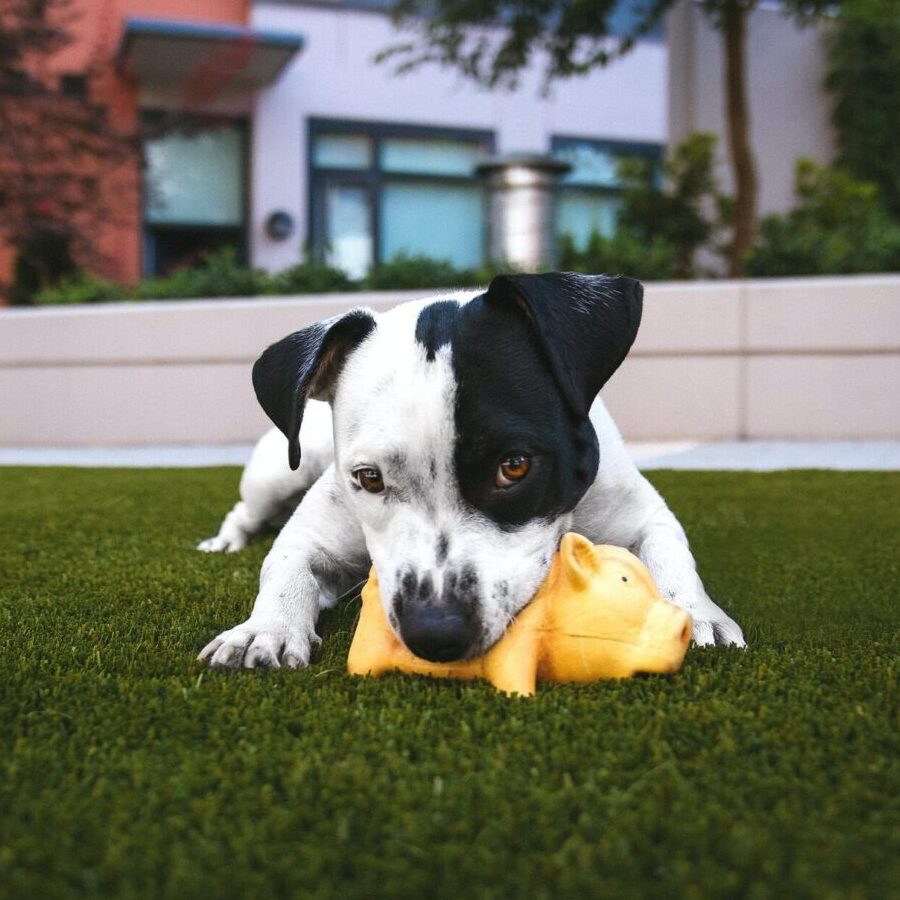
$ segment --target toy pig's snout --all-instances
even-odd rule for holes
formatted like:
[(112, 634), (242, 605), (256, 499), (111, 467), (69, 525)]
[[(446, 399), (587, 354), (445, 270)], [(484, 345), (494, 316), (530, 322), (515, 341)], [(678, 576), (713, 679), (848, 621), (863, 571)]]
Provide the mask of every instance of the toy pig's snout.
[(641, 645), (643, 652), (643, 671), (663, 673), (675, 672), (681, 665), (691, 638), (692, 624), (690, 615), (683, 610), (659, 598), (651, 604), (641, 634)]

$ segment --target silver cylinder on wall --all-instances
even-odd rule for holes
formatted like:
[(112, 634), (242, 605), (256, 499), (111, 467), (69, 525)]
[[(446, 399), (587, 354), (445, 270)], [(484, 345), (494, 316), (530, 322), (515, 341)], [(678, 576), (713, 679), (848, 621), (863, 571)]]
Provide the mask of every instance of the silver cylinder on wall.
[(525, 272), (554, 267), (556, 262), (555, 211), (558, 180), (572, 167), (567, 163), (548, 156), (528, 154), (512, 154), (479, 164), (475, 170), (486, 182), (486, 198), (489, 260), (498, 263), (508, 263)]

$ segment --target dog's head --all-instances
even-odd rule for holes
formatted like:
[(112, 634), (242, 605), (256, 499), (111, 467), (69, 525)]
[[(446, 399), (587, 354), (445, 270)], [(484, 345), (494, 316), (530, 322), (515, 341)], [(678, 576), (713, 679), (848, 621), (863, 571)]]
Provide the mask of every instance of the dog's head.
[(442, 661), (478, 655), (492, 645), (540, 585), (576, 505), (594, 480), (600, 458), (596, 434), (587, 414), (596, 394), (624, 359), (637, 333), (641, 313), (642, 285), (628, 278), (554, 273), (495, 277), (486, 292), (403, 305), (382, 316), (361, 309), (295, 333), (269, 348), (254, 367), (254, 385), (263, 408), (287, 437), (292, 468), (300, 463), (299, 431), (306, 399), (325, 399), (333, 404), (336, 476), (363, 529), (379, 579), (387, 617), (407, 646), (421, 658)]

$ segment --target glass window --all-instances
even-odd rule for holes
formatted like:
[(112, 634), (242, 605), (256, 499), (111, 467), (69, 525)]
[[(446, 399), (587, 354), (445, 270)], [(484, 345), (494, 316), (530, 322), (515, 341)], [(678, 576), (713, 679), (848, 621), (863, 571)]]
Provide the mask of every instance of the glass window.
[(373, 263), (387, 261), (401, 254), (426, 256), (464, 268), (478, 267), (484, 259), (484, 217), (482, 184), (475, 174), (475, 166), (494, 149), (490, 133), (422, 128), (405, 125), (334, 123), (324, 120), (311, 120), (310, 188), (311, 192), (310, 233), (314, 256), (342, 268), (353, 278), (362, 278)]
[(563, 183), (615, 187), (617, 183), (617, 172), (618, 157), (609, 149), (590, 145), (585, 142), (579, 143), (573, 142), (560, 148), (553, 154), (573, 167), (562, 179)]
[(156, 224), (179, 225), (192, 224), (235, 226), (243, 222), (243, 136), (237, 127), (225, 127), (188, 134), (176, 133), (150, 140), (146, 144), (145, 222)]
[(615, 231), (619, 205), (619, 198), (607, 196), (593, 196), (586, 192), (563, 189), (560, 193), (557, 204), (557, 217), (556, 228), (557, 234), (567, 234), (571, 236), (577, 249), (582, 249), (586, 247), (592, 233), (596, 231), (605, 237), (611, 236)]
[(161, 132), (163, 119), (149, 111), (145, 116), (145, 124), (159, 135), (145, 140), (144, 148), (146, 164), (144, 179), (143, 263), (145, 275), (162, 275), (179, 268), (199, 264), (208, 253), (230, 246), (240, 262), (244, 261), (246, 241), (245, 182), (247, 169), (246, 148), (246, 125), (241, 119), (210, 127), (199, 121), (192, 130)]
[(383, 189), (381, 207), (381, 221), (382, 259), (390, 259), (400, 253), (411, 255), (424, 255), (448, 261), (458, 268), (475, 268), (482, 262), (482, 193), (478, 186), (447, 186), (426, 182), (386, 183)]
[(387, 172), (404, 172), (420, 174), (455, 175), (468, 178), (473, 176), (476, 164), (485, 157), (484, 149), (469, 142), (442, 140), (420, 140), (404, 138), (390, 138), (381, 142), (381, 168)]
[(557, 205), (556, 230), (558, 235), (567, 234), (572, 238), (577, 249), (584, 249), (595, 230), (604, 236), (611, 236), (615, 231), (620, 202), (619, 163), (626, 159), (638, 158), (651, 161), (656, 167), (657, 177), (662, 153), (662, 145), (646, 143), (633, 143), (556, 137), (552, 142), (553, 155), (569, 163), (573, 167), (563, 178)]
[(316, 136), (313, 143), (313, 164), (318, 167), (327, 168), (354, 169), (366, 169), (371, 166), (372, 150), (371, 139), (363, 136), (335, 134), (325, 135)]
[(373, 237), (371, 231), (371, 213), (369, 191), (364, 188), (337, 184), (328, 186), (326, 190), (326, 211), (327, 233), (326, 260), (332, 265), (343, 270), (352, 278), (363, 278), (373, 262)]

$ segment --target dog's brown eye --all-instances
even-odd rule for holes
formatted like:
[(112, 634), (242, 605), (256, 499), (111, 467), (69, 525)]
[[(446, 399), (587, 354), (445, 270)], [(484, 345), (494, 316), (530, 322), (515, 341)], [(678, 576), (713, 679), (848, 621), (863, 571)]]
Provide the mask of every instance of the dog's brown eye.
[(366, 491), (372, 493), (381, 493), (384, 489), (384, 484), (382, 476), (379, 470), (373, 467), (364, 467), (354, 471), (353, 474), (358, 484)]
[(517, 454), (506, 458), (501, 461), (496, 474), (495, 483), (498, 487), (508, 487), (517, 482), (522, 480), (528, 473), (530, 469), (531, 461), (529, 457), (521, 454)]

